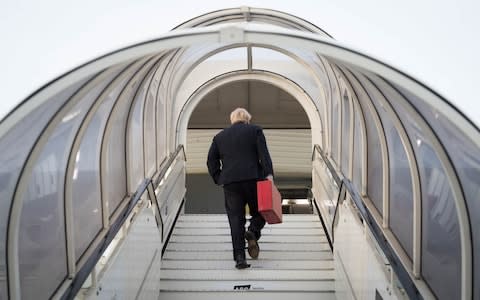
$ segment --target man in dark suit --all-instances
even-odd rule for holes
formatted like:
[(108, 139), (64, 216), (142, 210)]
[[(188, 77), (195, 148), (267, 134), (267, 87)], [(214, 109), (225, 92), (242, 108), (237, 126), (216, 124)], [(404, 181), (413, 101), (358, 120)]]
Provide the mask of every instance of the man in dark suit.
[[(233, 254), (237, 269), (243, 269), (251, 266), (246, 263), (245, 252), (245, 238), (248, 243), (248, 252), (253, 259), (258, 257), (259, 249), (257, 241), (261, 235), (261, 229), (265, 226), (265, 221), (258, 211), (256, 182), (261, 179), (273, 180), (273, 170), (271, 158), (268, 150), (262, 128), (258, 126), (250, 124), (251, 116), (244, 108), (237, 108), (230, 114), (231, 126), (223, 130), (214, 137), (209, 150), (207, 164), (209, 173), (217, 185), (223, 185), (225, 200), (225, 205), (230, 225), (233, 248)], [(248, 231), (245, 232), (245, 204), (248, 204), (251, 217)]]

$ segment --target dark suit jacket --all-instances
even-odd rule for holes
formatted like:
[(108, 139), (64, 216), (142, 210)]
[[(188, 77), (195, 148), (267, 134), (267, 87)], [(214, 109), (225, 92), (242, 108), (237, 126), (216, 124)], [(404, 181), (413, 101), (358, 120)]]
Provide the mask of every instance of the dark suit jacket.
[(215, 183), (219, 185), (248, 180), (257, 179), (263, 179), (269, 175), (273, 175), (273, 170), (271, 158), (266, 143), (262, 128), (258, 126), (239, 122), (234, 124), (223, 130), (214, 137), (209, 150), (207, 164), (209, 173), (213, 179)]

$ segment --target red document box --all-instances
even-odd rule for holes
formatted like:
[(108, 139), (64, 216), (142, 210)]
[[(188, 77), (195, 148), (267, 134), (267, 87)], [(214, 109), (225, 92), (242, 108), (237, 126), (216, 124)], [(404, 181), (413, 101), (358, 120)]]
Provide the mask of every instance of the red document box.
[(282, 201), (281, 196), (279, 192), (273, 183), (269, 180), (257, 181), (257, 191), (258, 209), (260, 213), (263, 217), (269, 224), (273, 224), (282, 223)]

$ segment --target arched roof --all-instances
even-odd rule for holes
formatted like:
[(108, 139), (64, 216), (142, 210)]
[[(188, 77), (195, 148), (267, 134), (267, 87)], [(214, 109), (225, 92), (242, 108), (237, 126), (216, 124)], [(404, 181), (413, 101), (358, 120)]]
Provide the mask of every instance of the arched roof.
[[(422, 3), (412, 0), (386, 4), (381, 0), (332, 2), (328, 1), (305, 1), (300, 4), (289, 1), (230, 1), (228, 5), (232, 7), (246, 5), (260, 7), (266, 7), (301, 17), (331, 34), (334, 38), (390, 64), (422, 81), (454, 103), (478, 125), (480, 121), (480, 109), (472, 99), (477, 96), (474, 81), (480, 62), (475, 57), (480, 51), (480, 42), (475, 37), (480, 26), (475, 14), (480, 4), (474, 1)], [(0, 32), (3, 39), (0, 55), (5, 60), (0, 74), (1, 90), (3, 97), (0, 106), (0, 118), (4, 117), (13, 107), (33, 92), (54, 78), (94, 58), (123, 47), (161, 36), (174, 27), (200, 14), (226, 8), (222, 1), (208, 0), (193, 4), (186, 0), (181, 0), (169, 4), (148, 1), (137, 3), (110, 1), (85, 1), (69, 4), (59, 1), (38, 2), (32, 1), (26, 3), (9, 2), (1, 4)]]
[[(161, 162), (181, 144), (188, 113), (183, 116), (185, 104), (195, 103), (194, 92), (213, 80), (230, 76), (257, 75), (263, 80), (286, 86), (288, 82), (309, 115), (312, 126), (313, 141), (336, 163), (339, 171), (349, 180), (353, 171), (352, 129), (351, 113), (361, 114), (360, 107), (370, 119), (357, 118), (363, 134), (361, 142), (380, 150), (380, 167), (376, 170), (378, 193), (372, 197), (377, 222), (389, 227), (390, 162), (397, 158), (388, 152), (389, 138), (402, 137), (391, 148), (404, 150), (410, 178), (412, 208), (406, 212), (415, 231), (407, 234), (413, 245), (408, 245), (410, 253), (398, 248), (403, 263), (412, 277), (419, 278), (421, 269), (422, 208), (428, 197), (423, 198), (419, 177), (424, 180), (428, 177), (416, 166), (417, 162), (432, 164), (452, 187), (448, 199), (454, 226), (458, 226), (461, 252), (458, 261), (462, 298), (469, 299), (472, 292), (472, 235), (469, 213), (476, 211), (476, 195), (468, 188), (477, 184), (468, 176), (477, 161), (453, 149), (449, 142), (453, 139), (466, 142), (461, 151), (472, 154), (480, 148), (476, 103), (460, 94), (474, 95), (461, 79), (452, 91), (458, 96), (446, 99), (442, 97), (449, 89), (437, 89), (445, 76), (431, 68), (431, 57), (408, 56), (409, 50), (399, 47), (393, 52), (377, 52), (385, 39), (361, 40), (370, 51), (357, 51), (363, 47), (342, 42), (328, 29), (329, 34), (303, 19), (273, 10), (240, 7), (210, 13), (183, 23), (174, 31), (156, 35), (157, 30), (143, 31), (146, 25), (140, 20), (113, 41), (105, 39), (96, 44), (85, 43), (85, 39), (45, 40), (37, 36), (38, 45), (29, 45), (28, 50), (35, 53), (35, 63), (20, 50), (7, 62), (12, 74), (5, 74), (5, 100), (2, 113), (7, 116), (0, 124), (0, 141), (15, 163), (10, 165), (4, 164), (12, 184), (1, 186), (6, 195), (1, 212), (6, 215), (2, 238), (8, 239), (8, 253), (9, 291), (14, 297), (22, 292), (18, 256), (21, 242), (20, 224), (33, 209), (24, 205), (26, 197), (38, 197), (35, 193), (28, 194), (31, 179), (43, 178), (35, 168), (42, 169), (42, 154), (47, 161), (56, 154), (61, 158), (68, 157), (57, 192), (67, 191), (64, 197), (55, 198), (60, 204), (71, 203), (73, 196), (67, 193), (75, 178), (76, 152), (94, 115), (113, 89), (120, 89), (109, 111), (100, 113), (105, 123), (104, 135), (98, 143), (98, 175), (102, 182), (100, 201), (122, 201), (137, 190), (140, 181), (157, 177)], [(132, 134), (135, 121), (146, 126), (150, 112), (150, 133), (161, 132), (164, 144), (142, 142), (154, 162), (147, 165), (146, 159), (140, 158), (133, 149), (135, 139), (144, 138), (146, 133)], [(380, 142), (376, 144), (364, 138), (367, 125), (377, 129)], [(107, 78), (114, 81), (97, 97), (87, 92), (106, 83)], [(426, 144), (434, 156), (421, 157), (414, 145)], [(451, 61), (444, 60), (435, 66), (444, 68), (448, 75), (454, 74)], [(24, 128), (33, 115), (41, 120), (30, 130)], [(80, 122), (69, 126), (69, 121), (80, 115), (86, 117)], [(27, 141), (18, 139), (24, 130), (33, 136)], [(106, 161), (120, 163), (121, 171), (107, 169), (113, 165)], [(108, 173), (118, 176), (119, 182), (110, 181)], [(461, 66), (467, 70), (475, 69), (475, 63)], [(74, 261), (69, 261), (69, 272), (74, 273)], [(387, 26), (375, 29), (382, 33), (389, 32)], [(221, 63), (224, 53), (229, 53), (227, 63)], [(66, 129), (80, 134), (61, 135)], [(63, 147), (54, 147), (58, 135)], [(416, 45), (413, 40), (405, 39), (405, 45)], [(208, 64), (210, 60), (218, 60), (214, 68)], [(364, 194), (365, 186), (360, 186), (356, 192)], [(5, 20), (16, 22), (14, 13)], [(128, 81), (124, 89), (119, 82), (124, 79)], [(475, 250), (480, 246), (480, 240), (475, 238)], [(473, 123), (463, 117), (462, 112), (470, 116)], [(477, 222), (478, 216), (472, 213), (472, 222)], [(332, 6), (314, 6), (325, 10)], [(382, 127), (386, 124), (391, 125), (390, 131)], [(53, 51), (46, 56), (48, 45)], [(363, 183), (367, 180), (364, 166)], [(422, 84), (432, 80), (433, 86)], [(47, 151), (49, 145), (57, 152)], [(421, 47), (416, 53), (425, 53)], [(367, 161), (366, 150), (362, 159)], [(124, 190), (116, 190), (119, 184)]]

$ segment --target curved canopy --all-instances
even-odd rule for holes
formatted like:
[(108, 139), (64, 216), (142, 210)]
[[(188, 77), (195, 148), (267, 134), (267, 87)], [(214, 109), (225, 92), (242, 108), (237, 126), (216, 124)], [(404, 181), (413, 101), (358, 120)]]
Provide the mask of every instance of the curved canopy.
[[(337, 2), (325, 1), (307, 1), (300, 4), (288, 1), (233, 0), (227, 4), (232, 7), (244, 5), (270, 8), (297, 16), (324, 29), (336, 39), (352, 47), (397, 67), (425, 83), (454, 103), (475, 122), (479, 125), (480, 110), (476, 101), (472, 101), (476, 94), (474, 81), (480, 62), (475, 57), (480, 51), (480, 41), (475, 37), (480, 26), (476, 13), (479, 9), (479, 2), (466, 0), (458, 2), (422, 3), (412, 0), (387, 4), (379, 0), (370, 0), (359, 3), (353, 0)], [(225, 9), (223, 1), (207, 0), (193, 4), (188, 0), (180, 0), (168, 5), (149, 1), (131, 3), (127, 1), (84, 1), (77, 3), (66, 3), (62, 1), (52, 0), (47, 2), (6, 2), (1, 4), (0, 15), (2, 43), (0, 54), (5, 59), (0, 74), (1, 88), (3, 99), (0, 103), (0, 119), (4, 117), (12, 108), (50, 80), (92, 59), (123, 47), (155, 38), (176, 26), (203, 13)]]
[[(474, 255), (480, 251), (480, 217), (477, 197), (480, 162), (480, 134), (474, 120), (465, 117), (459, 109), (473, 108), (476, 104), (470, 101), (456, 101), (455, 106), (418, 80), (384, 62), (334, 40), (325, 31), (300, 18), (274, 10), (242, 7), (211, 12), (183, 23), (167, 34), (115, 47), (106, 55), (81, 56), (85, 62), (58, 60), (66, 65), (40, 75), (62, 74), (32, 94), (21, 102), (16, 99), (23, 93), (7, 91), (7, 95), (15, 95), (3, 110), (5, 116), (0, 124), (0, 159), (2, 182), (0, 186), (0, 235), (1, 247), (0, 270), (0, 296), (47, 298), (68, 288), (68, 278), (74, 278), (85, 267), (95, 241), (102, 240), (116, 224), (118, 215), (146, 179), (157, 183), (165, 163), (185, 141), (189, 119), (195, 107), (211, 90), (232, 82), (252, 80), (270, 84), (282, 89), (294, 97), (304, 109), (310, 123), (313, 147), (334, 166), (352, 197), (364, 204), (391, 244), (405, 274), (423, 295), (449, 294), (453, 298), (469, 299), (480, 281), (480, 265)], [(451, 245), (442, 254), (428, 244), (431, 233)], [(434, 263), (445, 256), (448, 262), (441, 265)], [(47, 270), (53, 274), (50, 278), (41, 277)], [(34, 235), (37, 227), (45, 230)]]

